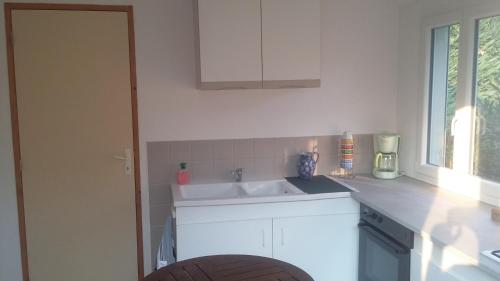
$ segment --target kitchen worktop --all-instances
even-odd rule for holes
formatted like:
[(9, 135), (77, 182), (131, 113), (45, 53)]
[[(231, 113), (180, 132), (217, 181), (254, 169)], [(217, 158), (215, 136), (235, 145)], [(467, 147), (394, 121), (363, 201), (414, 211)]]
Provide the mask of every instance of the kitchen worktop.
[[(435, 243), (443, 247), (452, 247), (466, 255), (481, 266), (484, 266), (480, 253), (485, 250), (500, 249), (500, 224), (491, 220), (490, 213), (492, 206), (436, 187), (421, 181), (404, 176), (393, 180), (381, 180), (368, 176), (357, 176), (353, 179), (336, 179), (359, 191), (351, 194), (353, 198), (367, 205), (412, 230), (424, 238), (429, 238)], [(497, 271), (498, 269), (487, 265), (486, 269)]]

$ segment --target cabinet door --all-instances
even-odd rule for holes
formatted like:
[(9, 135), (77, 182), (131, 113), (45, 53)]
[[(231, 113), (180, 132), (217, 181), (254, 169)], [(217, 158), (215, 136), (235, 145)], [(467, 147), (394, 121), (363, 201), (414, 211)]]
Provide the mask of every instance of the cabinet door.
[(357, 280), (358, 244), (358, 233), (357, 224), (360, 216), (356, 214), (343, 214), (341, 215), (335, 215), (302, 217), (278, 219), (273, 220), (273, 257), (280, 260), (290, 263), (306, 271), (316, 281), (330, 281), (334, 280), (353, 281)]
[(272, 257), (272, 219), (264, 220), (236, 221), (196, 224), (177, 225), (177, 256), (178, 260), (182, 260), (200, 256), (223, 254), (245, 254)]
[(457, 281), (459, 280), (447, 273), (442, 271), (441, 269), (432, 262), (430, 260), (422, 258), (422, 256), (414, 251), (412, 251), (411, 255), (411, 259), (410, 280), (413, 281)]
[(297, 87), (318, 87), (320, 80), (320, 0), (262, 0), (262, 30), (263, 84), (264, 88)]
[[(415, 250), (412, 250), (411, 255), (411, 262), (410, 281), (458, 281), (463, 280), (486, 281), (491, 281), (500, 280), (480, 269), (475, 265), (459, 262), (452, 266), (448, 266), (447, 268), (443, 268), (428, 257), (423, 257), (420, 253)], [(434, 248), (434, 251), (441, 251)], [(457, 256), (457, 261), (460, 260)], [(451, 257), (450, 261), (454, 259)]]
[(261, 39), (261, 23), (260, 0), (198, 0), (199, 32), (201, 88), (210, 89), (237, 88), (260, 88), (262, 84)]

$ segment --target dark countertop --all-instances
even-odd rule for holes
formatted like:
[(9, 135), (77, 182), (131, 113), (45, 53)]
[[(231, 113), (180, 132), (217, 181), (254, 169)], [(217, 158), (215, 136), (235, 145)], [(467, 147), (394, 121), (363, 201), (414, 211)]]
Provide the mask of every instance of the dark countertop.
[(349, 192), (353, 191), (338, 182), (320, 174), (319, 176), (315, 176), (308, 180), (302, 179), (298, 177), (286, 177), (286, 180), (304, 192), (308, 194), (334, 193), (337, 192)]

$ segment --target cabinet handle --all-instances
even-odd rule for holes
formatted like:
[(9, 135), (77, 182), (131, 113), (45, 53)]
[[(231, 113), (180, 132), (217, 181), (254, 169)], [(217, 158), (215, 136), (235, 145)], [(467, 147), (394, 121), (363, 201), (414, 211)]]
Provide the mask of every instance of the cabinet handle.
[(281, 230), (281, 246), (284, 246), (285, 244), (285, 237), (284, 228), (279, 229)]
[(278, 88), (282, 89), (295, 88), (299, 89), (300, 88), (308, 88), (304, 85), (283, 85)]
[(249, 89), (246, 87), (240, 86), (237, 86), (233, 87), (222, 87), (218, 89), (220, 90), (240, 90)]
[(175, 219), (176, 217), (176, 210), (173, 205), (171, 208), (171, 211), (172, 219)]
[(265, 230), (263, 230), (261, 231), (262, 235), (262, 247), (265, 248)]

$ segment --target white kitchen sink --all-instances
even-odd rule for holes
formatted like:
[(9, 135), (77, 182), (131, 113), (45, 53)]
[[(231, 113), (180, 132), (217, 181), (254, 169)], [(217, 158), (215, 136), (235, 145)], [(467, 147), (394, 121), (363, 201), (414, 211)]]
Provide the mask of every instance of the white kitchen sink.
[(288, 182), (283, 180), (278, 181), (273, 181), (251, 182), (241, 183), (241, 188), (245, 191), (247, 195), (252, 196), (284, 196), (296, 194), (303, 194), (303, 192), (299, 189)]
[(180, 185), (172, 184), (172, 199), (174, 207), (185, 206), (210, 206), (240, 204), (247, 204), (271, 202), (279, 202), (313, 200), (329, 198), (350, 197), (350, 192), (323, 193), (321, 194), (309, 194), (305, 193), (284, 179), (276, 180), (248, 182), (232, 182)]
[(179, 192), (181, 197), (188, 200), (209, 199), (217, 199), (238, 198), (252, 196), (278, 196), (298, 194), (303, 194), (303, 192), (291, 184), (284, 180), (278, 180), (274, 181), (245, 182), (241, 183), (228, 183), (206, 184), (192, 184), (179, 186)]
[(182, 198), (190, 200), (197, 199), (213, 199), (236, 198), (245, 195), (243, 190), (240, 185), (233, 183), (220, 183), (218, 184), (206, 184), (190, 185), (186, 185), (180, 186), (180, 194)]

